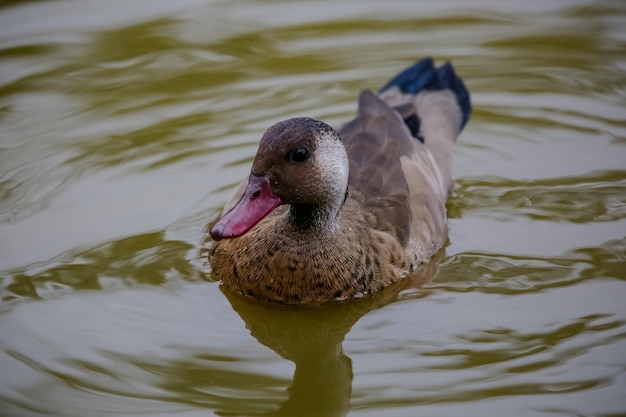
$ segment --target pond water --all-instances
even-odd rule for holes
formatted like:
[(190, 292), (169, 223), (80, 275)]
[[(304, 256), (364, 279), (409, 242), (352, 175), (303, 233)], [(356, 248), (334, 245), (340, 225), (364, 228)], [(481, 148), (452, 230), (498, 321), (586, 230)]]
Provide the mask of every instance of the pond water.
[[(204, 416), (209, 415), (352, 416), (614, 416), (626, 414), (626, 16), (626, 3), (618, 1), (300, 1), (61, 1), (4, 1), (0, 9), (0, 414), (4, 416)], [(448, 206), (450, 233), (448, 245), (413, 279), (367, 299), (310, 310), (256, 304), (223, 290), (209, 275), (202, 249), (211, 243), (205, 232), (248, 170), (262, 132), (275, 121), (304, 114), (338, 125), (352, 117), (360, 89), (381, 87), (395, 73), (423, 56), (452, 61), (471, 92), (475, 110), (455, 149), (455, 188)]]

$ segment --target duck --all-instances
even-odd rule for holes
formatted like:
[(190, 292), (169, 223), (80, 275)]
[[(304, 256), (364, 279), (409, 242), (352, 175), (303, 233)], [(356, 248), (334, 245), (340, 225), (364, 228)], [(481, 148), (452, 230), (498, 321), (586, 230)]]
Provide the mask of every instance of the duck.
[(210, 272), (229, 290), (260, 300), (290, 305), (319, 304), (362, 297), (376, 292), (406, 277), (431, 258), (448, 239), (446, 204), (452, 185), (452, 160), (454, 143), (468, 121), (472, 107), (468, 90), (449, 61), (437, 68), (430, 57), (418, 61), (395, 76), (376, 93), (366, 88), (359, 94), (357, 115), (338, 129), (310, 117), (296, 117), (274, 123), (262, 136), (248, 177), (225, 206), (221, 216), (209, 229), (213, 244), (209, 251)]

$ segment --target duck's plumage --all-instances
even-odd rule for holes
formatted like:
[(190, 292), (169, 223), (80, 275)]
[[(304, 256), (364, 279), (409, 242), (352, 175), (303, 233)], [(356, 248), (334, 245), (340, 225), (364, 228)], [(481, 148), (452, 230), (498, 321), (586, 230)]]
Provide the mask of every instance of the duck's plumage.
[(225, 214), (210, 230), (215, 242), (209, 257), (213, 272), (230, 289), (257, 298), (291, 304), (313, 303), (353, 297), (378, 290), (396, 281), (430, 258), (447, 240), (445, 205), (452, 182), (451, 168), (452, 150), (456, 137), (467, 121), (471, 107), (467, 91), (449, 63), (435, 69), (431, 59), (425, 59), (401, 72), (376, 94), (367, 90), (360, 93), (358, 115), (337, 132), (322, 122), (307, 118), (288, 119), (271, 127), (262, 137), (247, 185), (226, 207)]

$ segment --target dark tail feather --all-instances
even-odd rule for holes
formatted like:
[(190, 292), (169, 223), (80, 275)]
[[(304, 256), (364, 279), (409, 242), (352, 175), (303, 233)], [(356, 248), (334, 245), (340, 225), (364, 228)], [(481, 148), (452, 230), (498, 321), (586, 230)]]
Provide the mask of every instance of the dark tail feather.
[(462, 120), (460, 130), (462, 130), (469, 118), (472, 110), (470, 96), (461, 78), (457, 76), (451, 63), (447, 62), (439, 68), (435, 68), (432, 58), (429, 57), (421, 60), (401, 72), (386, 84), (378, 93), (381, 93), (392, 87), (398, 87), (404, 94), (417, 94), (423, 90), (442, 90), (449, 89), (455, 94), (457, 101), (462, 113)]
[(432, 58), (428, 57), (407, 68), (398, 74), (383, 87), (378, 91), (381, 93), (386, 90), (395, 86), (399, 87), (402, 92), (410, 94), (417, 94), (431, 79), (434, 73), (434, 64)]

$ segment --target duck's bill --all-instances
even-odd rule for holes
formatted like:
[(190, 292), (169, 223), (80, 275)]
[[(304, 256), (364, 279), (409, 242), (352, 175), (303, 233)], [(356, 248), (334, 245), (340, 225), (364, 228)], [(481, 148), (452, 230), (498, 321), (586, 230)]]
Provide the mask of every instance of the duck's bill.
[(246, 233), (250, 230), (260, 221), (284, 202), (277, 195), (272, 192), (268, 179), (264, 176), (259, 177), (250, 175), (248, 184), (240, 201), (216, 223), (210, 228), (210, 234), (214, 240), (218, 240), (238, 237)]

